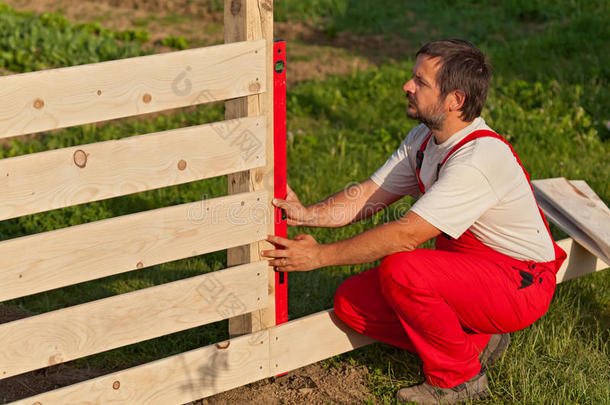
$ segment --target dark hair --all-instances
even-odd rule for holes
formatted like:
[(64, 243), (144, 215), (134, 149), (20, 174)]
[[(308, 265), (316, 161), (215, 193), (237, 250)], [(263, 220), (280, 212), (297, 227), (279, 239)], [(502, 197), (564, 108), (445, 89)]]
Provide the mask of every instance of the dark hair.
[(436, 80), (440, 88), (441, 97), (445, 98), (451, 91), (460, 90), (465, 93), (465, 101), (461, 109), (461, 119), (468, 122), (479, 116), (485, 103), (491, 75), (491, 66), (486, 62), (484, 54), (468, 41), (457, 39), (449, 39), (430, 42), (422, 46), (415, 56), (424, 55), (432, 58), (439, 57), (441, 65), (436, 76)]

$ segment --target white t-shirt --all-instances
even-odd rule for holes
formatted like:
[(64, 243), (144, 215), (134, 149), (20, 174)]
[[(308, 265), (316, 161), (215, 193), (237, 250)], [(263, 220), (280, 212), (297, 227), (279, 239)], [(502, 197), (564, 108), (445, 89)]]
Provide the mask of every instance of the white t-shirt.
[[(443, 232), (456, 239), (469, 229), (480, 242), (499, 252), (520, 260), (549, 261), (554, 259), (553, 244), (540, 215), (532, 191), (522, 170), (507, 145), (500, 140), (489, 137), (478, 138), (465, 144), (453, 154), (441, 168), (437, 179), (437, 166), (459, 141), (474, 131), (482, 129), (491, 130), (480, 116), (468, 126), (454, 134), (439, 146), (431, 136), (424, 152), (424, 158), (420, 173), (426, 192), (410, 209)], [(371, 176), (371, 180), (384, 189), (395, 194), (416, 196), (420, 196), (415, 169), (417, 152), (430, 131), (422, 124), (413, 129), (384, 165)]]

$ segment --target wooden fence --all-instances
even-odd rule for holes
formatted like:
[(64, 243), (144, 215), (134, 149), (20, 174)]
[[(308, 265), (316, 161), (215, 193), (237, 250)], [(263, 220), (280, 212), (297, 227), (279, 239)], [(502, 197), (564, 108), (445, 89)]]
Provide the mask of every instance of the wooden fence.
[[(274, 273), (259, 255), (264, 239), (275, 230), (270, 201), (274, 193), (273, 106), (273, 6), (271, 0), (225, 0), (225, 45), (10, 76), (0, 78), (0, 139), (14, 136), (227, 99), (225, 121), (32, 154), (0, 160), (1, 220), (228, 174), (228, 196), (137, 213), (0, 242), (0, 302), (19, 297), (228, 248), (228, 269), (79, 305), (0, 325), (0, 379), (228, 318), (231, 335), (239, 337), (21, 400), (15, 404), (180, 404), (289, 371), (373, 342), (343, 325), (330, 310), (276, 326)], [(563, 277), (572, 277), (606, 267), (578, 244), (562, 240), (571, 257), (562, 270)], [(193, 216), (212, 210), (214, 215)]]

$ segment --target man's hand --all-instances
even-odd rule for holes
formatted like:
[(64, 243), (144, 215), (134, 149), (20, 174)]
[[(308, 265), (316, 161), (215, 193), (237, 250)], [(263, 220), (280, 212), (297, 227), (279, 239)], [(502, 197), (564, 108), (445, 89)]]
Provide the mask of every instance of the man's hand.
[(286, 213), (287, 219), (287, 224), (291, 226), (296, 226), (303, 225), (308, 226), (313, 224), (313, 216), (306, 207), (304, 207), (297, 196), (291, 188), (287, 184), (287, 195), (286, 200), (277, 199), (273, 199), (272, 204), (281, 209)]
[(307, 271), (323, 267), (322, 252), (322, 245), (318, 244), (312, 236), (307, 234), (299, 234), (292, 240), (272, 235), (268, 235), (267, 241), (281, 248), (277, 250), (270, 250), (262, 251), (260, 255), (274, 259), (269, 261), (269, 265), (275, 267), (277, 271), (285, 272), (296, 271)]

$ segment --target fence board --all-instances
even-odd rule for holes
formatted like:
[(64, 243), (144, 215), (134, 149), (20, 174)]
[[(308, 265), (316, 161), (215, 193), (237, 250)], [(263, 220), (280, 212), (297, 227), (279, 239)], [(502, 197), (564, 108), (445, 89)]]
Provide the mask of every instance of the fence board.
[[(230, 100), (225, 103), (225, 119), (231, 119), (247, 116), (265, 115), (267, 119), (266, 163), (264, 167), (228, 175), (228, 188), (229, 194), (260, 190), (267, 190), (270, 200), (274, 192), (273, 113), (274, 115), (273, 92), (273, 56), (271, 50), (266, 55), (266, 68), (269, 73), (265, 92), (261, 94)], [(273, 49), (273, 2), (268, 0), (224, 0), (224, 38), (226, 43), (248, 40), (257, 40), (264, 39), (268, 51)], [(266, 309), (234, 318), (229, 321), (229, 331), (231, 336), (240, 335), (267, 328), (275, 324), (275, 274), (270, 267), (269, 274), (269, 305)], [(227, 260), (230, 265), (234, 265), (261, 260), (260, 250), (272, 248), (266, 241), (232, 248), (227, 250)], [(274, 225), (270, 222), (267, 229), (268, 234), (274, 234)], [(271, 206), (271, 201), (266, 202)]]
[[(83, 405), (104, 404), (179, 404), (208, 396), (283, 372), (301, 367), (376, 341), (352, 330), (336, 317), (333, 310), (327, 310), (261, 331), (158, 361), (87, 381), (12, 403), (12, 405), (31, 405), (37, 401), (42, 404), (59, 403), (66, 405), (75, 404)], [(113, 385), (120, 388), (113, 390)]]
[(3, 192), (0, 204), (0, 220), (143, 191), (222, 175), (265, 165), (266, 117), (253, 117), (191, 127), (39, 153), (0, 160), (0, 188)]
[(14, 405), (50, 404), (75, 405), (139, 404), (154, 405), (164, 405), (185, 403), (265, 378), (270, 374), (268, 364), (269, 350), (268, 332), (256, 334), (256, 340), (252, 340), (253, 336), (249, 335), (166, 358), (154, 362), (97, 378), (12, 403)]
[[(85, 405), (115, 403), (177, 404), (208, 396), (255, 381), (299, 368), (371, 343), (376, 341), (349, 328), (335, 315), (333, 310), (327, 310), (261, 331), (235, 338), (230, 341), (200, 349), (81, 383), (15, 402), (13, 405), (31, 405), (37, 401), (42, 404), (55, 403)], [(569, 238), (557, 242), (569, 252), (565, 267), (582, 265), (581, 259), (571, 247), (578, 245)], [(606, 266), (596, 258), (595, 267), (585, 266), (586, 271), (580, 271), (579, 276), (595, 269), (600, 270)], [(583, 253), (592, 257), (584, 248), (579, 247)], [(558, 282), (567, 280), (558, 276)], [(114, 391), (113, 384), (120, 387)]]
[(280, 374), (351, 350), (375, 342), (375, 340), (359, 333), (350, 328), (341, 321), (332, 310), (327, 310), (302, 318), (282, 324), (270, 329), (270, 367), (271, 373)]
[(249, 41), (237, 43), (221, 45), (85, 65), (6, 76), (0, 78), (0, 138), (8, 137), (141, 114), (255, 94), (266, 91), (266, 41)]
[(3, 349), (0, 353), (0, 379), (149, 339), (217, 321), (264, 307), (267, 294), (267, 263), (263, 261), (236, 267), (108, 298), (0, 325), (0, 341)]
[(598, 271), (603, 270), (609, 267), (606, 263), (591, 253), (581, 245), (578, 241), (571, 238), (567, 238), (556, 242), (561, 248), (565, 250), (568, 255), (567, 259), (564, 262), (556, 275), (557, 283), (559, 283)]
[(610, 211), (599, 197), (591, 198), (590, 194), (596, 195), (587, 185), (587, 194), (580, 191), (578, 187), (583, 187), (582, 184), (575, 185), (565, 178), (552, 178), (532, 181), (537, 200), (541, 202), (540, 206), (553, 222), (577, 240), (594, 254), (610, 264), (610, 215)]
[(5, 300), (128, 271), (249, 243), (266, 238), (266, 225), (270, 218), (270, 208), (265, 204), (268, 197), (266, 191), (257, 191), (190, 203), (143, 212), (0, 242), (0, 256), (2, 260), (2, 268), (0, 272), (0, 302)]

